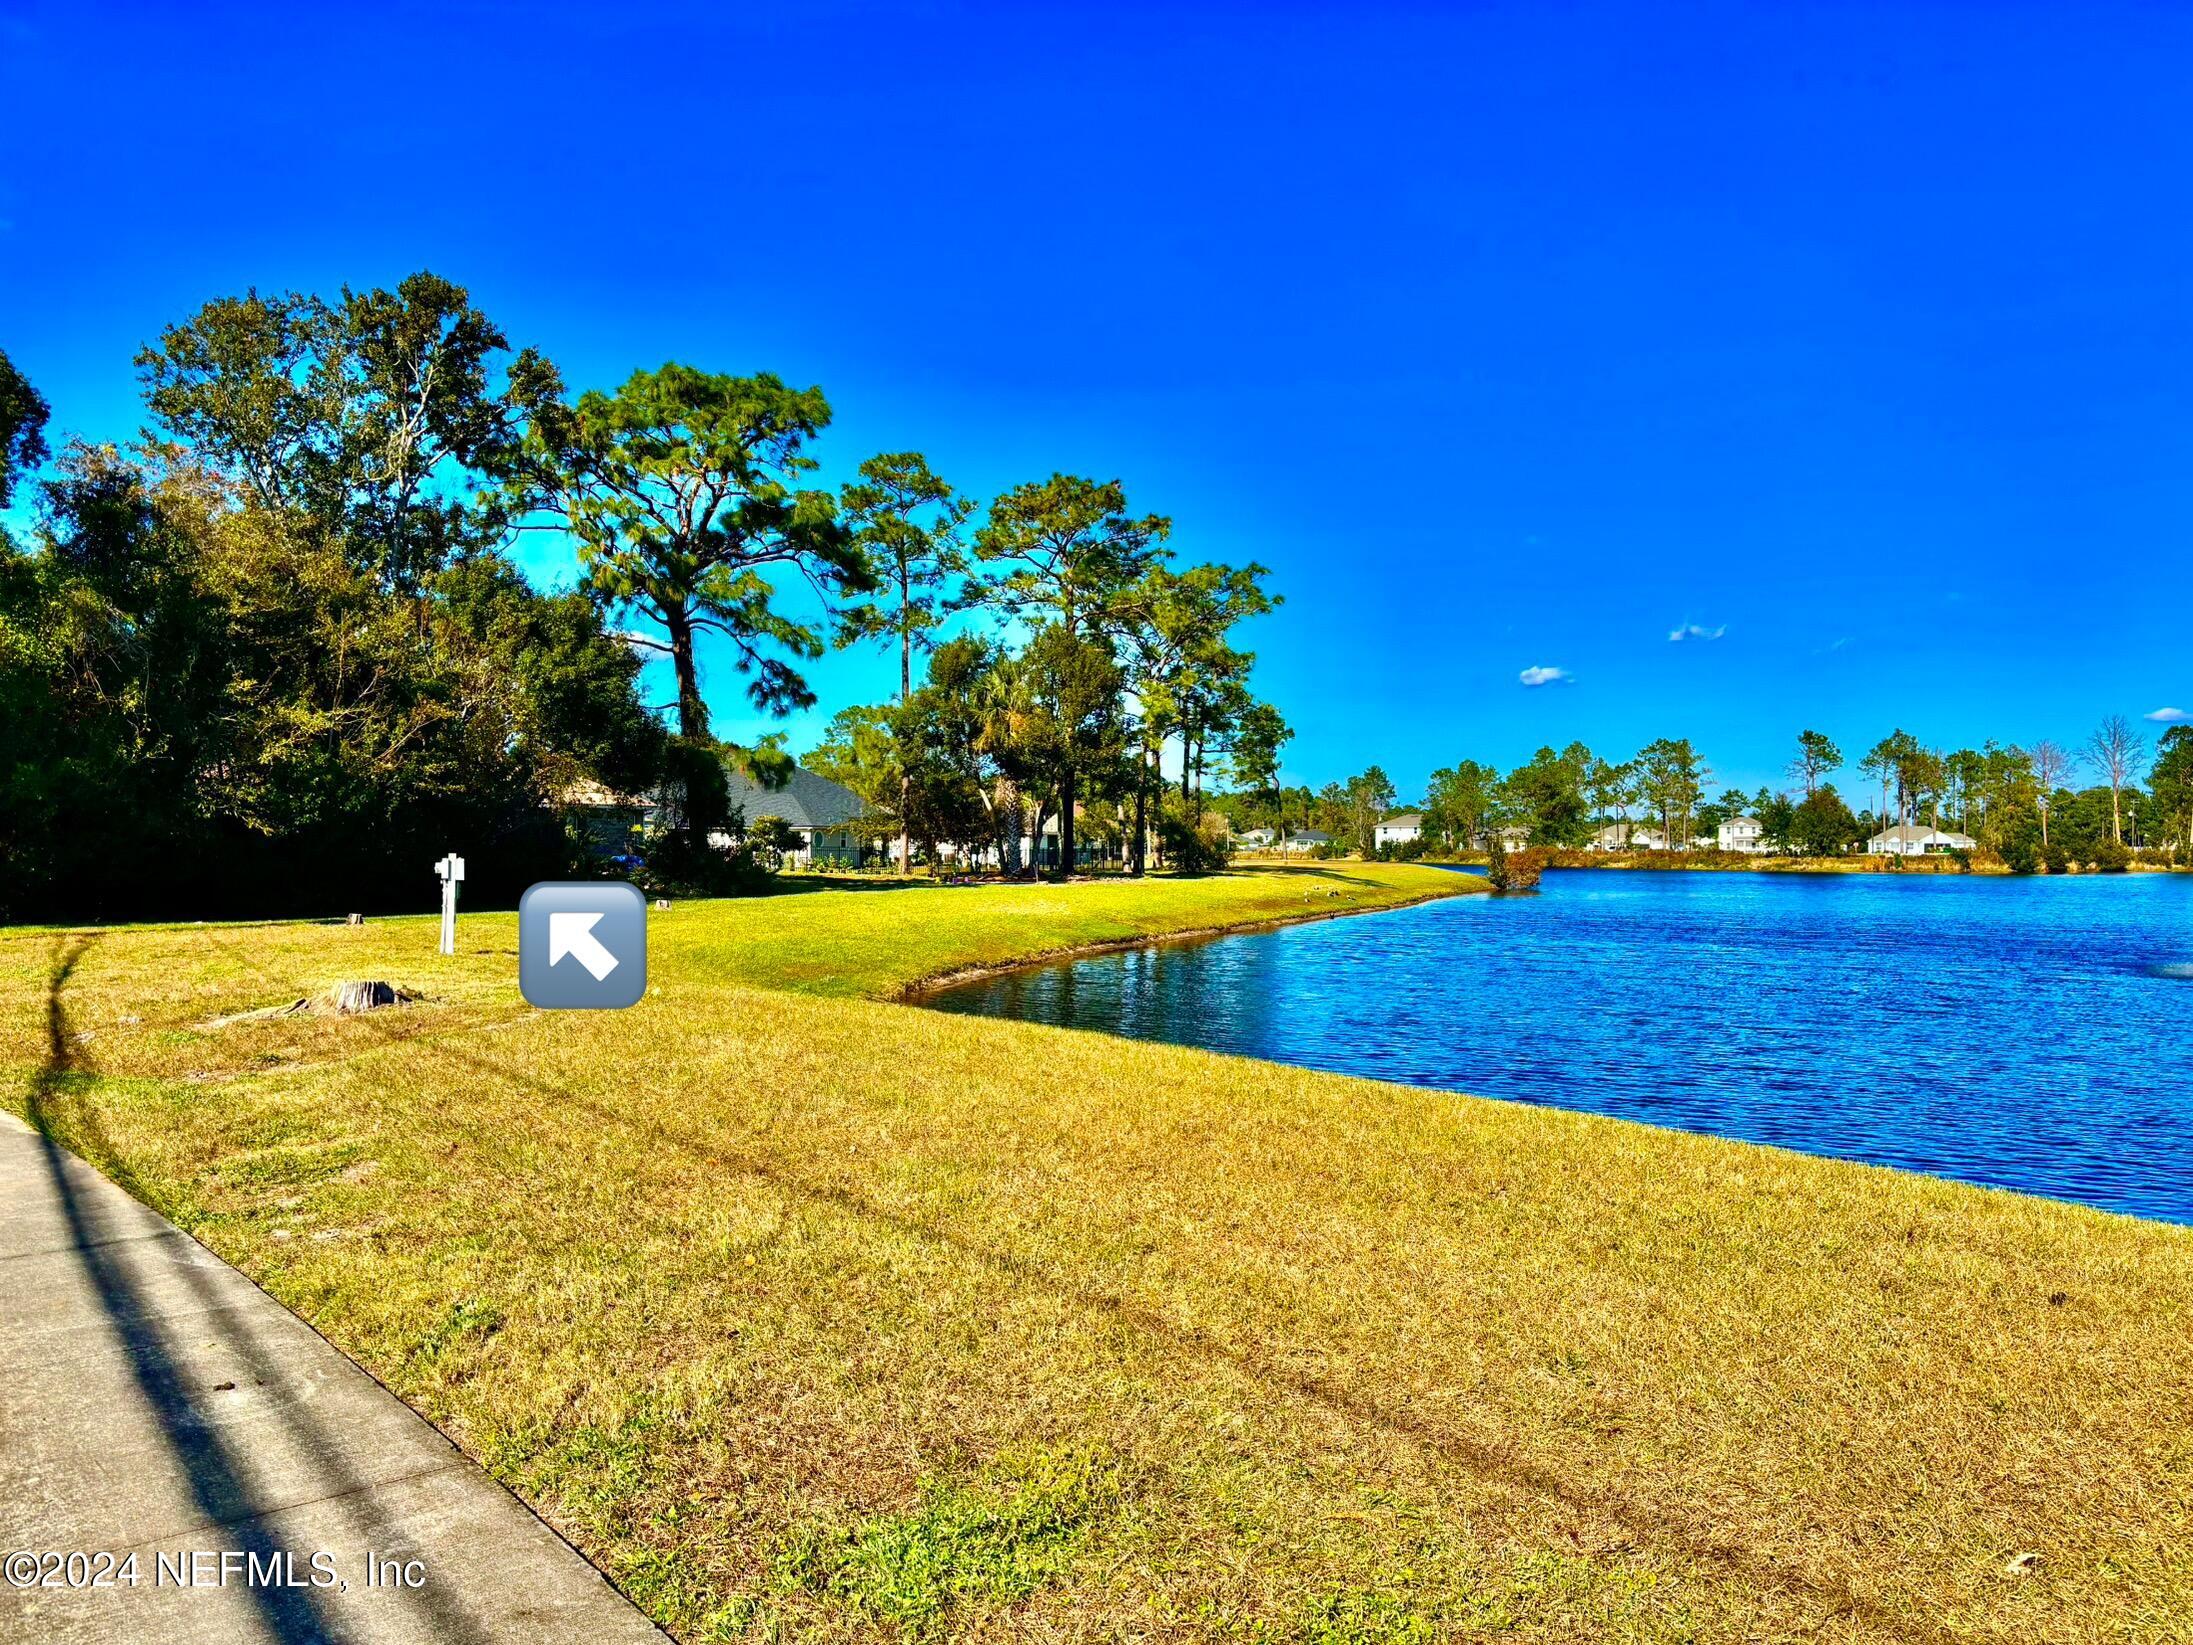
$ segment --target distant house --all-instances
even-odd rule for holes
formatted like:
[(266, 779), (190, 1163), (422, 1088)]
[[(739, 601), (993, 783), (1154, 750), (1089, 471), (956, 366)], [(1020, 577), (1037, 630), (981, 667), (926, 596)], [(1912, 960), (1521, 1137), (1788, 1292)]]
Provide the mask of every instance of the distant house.
[(1975, 850), (1978, 843), (1972, 836), (1919, 824), (1901, 824), (1877, 833), (1867, 841), (1867, 854), (1909, 856)]
[[(768, 815), (780, 819), (800, 835), (801, 845), (787, 857), (803, 866), (858, 866), (863, 836), (856, 826), (867, 813), (862, 800), (848, 788), (816, 773), (794, 766), (785, 787), (772, 789), (735, 770), (726, 770), (727, 799), (749, 825)], [(721, 843), (728, 843), (728, 836), (717, 836)]]
[(1332, 845), (1332, 835), (1321, 831), (1304, 829), (1290, 833), (1281, 844), (1281, 851), (1291, 854), (1301, 853), (1305, 854), (1319, 847)]
[(649, 797), (620, 794), (591, 779), (581, 779), (563, 787), (554, 800), (585, 837), (590, 853), (605, 858), (622, 857), (637, 851), (646, 832), (659, 822), (659, 808)]
[(1271, 849), (1275, 842), (1276, 835), (1272, 829), (1264, 828), (1249, 829), (1233, 837), (1237, 848), (1244, 851), (1259, 851)]
[(1588, 849), (1599, 852), (1655, 851), (1666, 849), (1666, 837), (1661, 831), (1649, 825), (1618, 822), (1601, 828), (1592, 837)]
[[(1529, 829), (1525, 825), (1511, 824), (1498, 829), (1497, 833), (1504, 850), (1512, 852), (1526, 849), (1529, 843)], [(1471, 839), (1474, 850), (1481, 852), (1489, 850), (1492, 836), (1491, 832), (1481, 830)]]
[(1422, 815), (1416, 812), (1406, 812), (1389, 817), (1374, 825), (1374, 846), (1397, 845), (1415, 841), (1421, 837), (1423, 820)]
[(1763, 852), (1765, 848), (1763, 824), (1757, 819), (1747, 816), (1736, 816), (1723, 821), (1718, 825), (1716, 842), (1720, 850), (1752, 854)]

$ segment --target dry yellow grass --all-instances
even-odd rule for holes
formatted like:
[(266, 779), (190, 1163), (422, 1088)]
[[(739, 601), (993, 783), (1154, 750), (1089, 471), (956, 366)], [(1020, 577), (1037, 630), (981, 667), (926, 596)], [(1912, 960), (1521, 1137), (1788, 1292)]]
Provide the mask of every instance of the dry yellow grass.
[[(845, 894), (677, 908), (653, 932), (654, 997), (627, 1014), (532, 1014), (515, 999), (510, 918), (474, 918), (455, 962), (431, 957), (432, 923), (15, 934), (0, 940), (9, 1100), (194, 1230), (451, 1433), (684, 1638), (1436, 1640), (2182, 1640), (2193, 1638), (2193, 1240), (2185, 1231), (2036, 1200), (1606, 1121), (868, 1000), (954, 966), (1130, 933), (1139, 895), (1156, 930), (1299, 913), (1305, 884), (1371, 902), (1449, 888), (1426, 869), (1354, 867), (1157, 885)], [(192, 1026), (354, 975), (385, 975), (433, 998), (385, 1017)]]

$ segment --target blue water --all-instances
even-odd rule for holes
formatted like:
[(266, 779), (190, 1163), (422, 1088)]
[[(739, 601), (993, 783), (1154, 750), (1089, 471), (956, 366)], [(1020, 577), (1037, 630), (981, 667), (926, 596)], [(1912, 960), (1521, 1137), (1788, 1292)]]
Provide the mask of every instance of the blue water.
[(1095, 1029), (1394, 1081), (1573, 1108), (2058, 1197), (2139, 1215), (2193, 1223), (2193, 876), (2030, 878), (1591, 871), (1550, 872), (1538, 896), (1455, 898), (1388, 913), (1100, 956), (1003, 975), (931, 996), (937, 1008)]

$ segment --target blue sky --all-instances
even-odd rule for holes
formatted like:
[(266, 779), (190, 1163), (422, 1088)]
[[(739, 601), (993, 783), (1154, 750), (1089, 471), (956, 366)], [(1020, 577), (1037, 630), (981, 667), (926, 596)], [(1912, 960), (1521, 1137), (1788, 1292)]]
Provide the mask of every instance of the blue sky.
[[(1576, 737), (1618, 755), (1657, 735), (1690, 735), (1727, 781), (1772, 779), (1804, 725), (1860, 748), (1898, 724), (1935, 743), (2083, 738), (2104, 715), (2193, 706), (2183, 588), (2193, 507), (2193, 232), (2184, 92), (2193, 10), (2099, 5), (1002, 7), (393, 7), (103, 8), (0, 0), (0, 342), (48, 393), (59, 431), (122, 438), (139, 422), (130, 355), (162, 325), (245, 285), (330, 290), (432, 267), (588, 387), (668, 359), (823, 384), (838, 412), (823, 453), (836, 475), (873, 450), (915, 448), (978, 495), (1059, 469), (1123, 478), (1135, 507), (1171, 513), (1183, 556), (1267, 562), (1288, 605), (1254, 632), (1261, 687), (1299, 727), (1287, 774), (1318, 784), (1378, 760), (1413, 795), (1431, 768), (1466, 756), (1509, 764)], [(817, 666), (821, 713), (888, 693), (892, 664), (869, 653)], [(724, 730), (754, 732), (723, 667), (711, 676)]]

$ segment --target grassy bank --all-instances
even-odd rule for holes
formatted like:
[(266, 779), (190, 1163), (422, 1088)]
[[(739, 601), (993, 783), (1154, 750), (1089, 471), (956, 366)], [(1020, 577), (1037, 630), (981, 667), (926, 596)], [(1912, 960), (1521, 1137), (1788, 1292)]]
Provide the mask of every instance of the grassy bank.
[[(0, 937), (8, 1099), (195, 1231), (445, 1428), (685, 1638), (1216, 1638), (1328, 1645), (1486, 1636), (1548, 1640), (2185, 1640), (2193, 1599), (2193, 1438), (2185, 1419), (2193, 1250), (2187, 1232), (2033, 1200), (1605, 1121), (884, 1003), (924, 977), (1068, 946), (1372, 905), (1455, 889), (1436, 869), (1328, 866), (1159, 884), (851, 892), (675, 908), (652, 928), (652, 997), (626, 1014), (533, 1014), (516, 1000), (511, 917), (470, 919), (455, 960), (433, 957), (431, 921)], [(430, 998), (376, 1018), (206, 1022), (366, 974), (411, 984)]]

